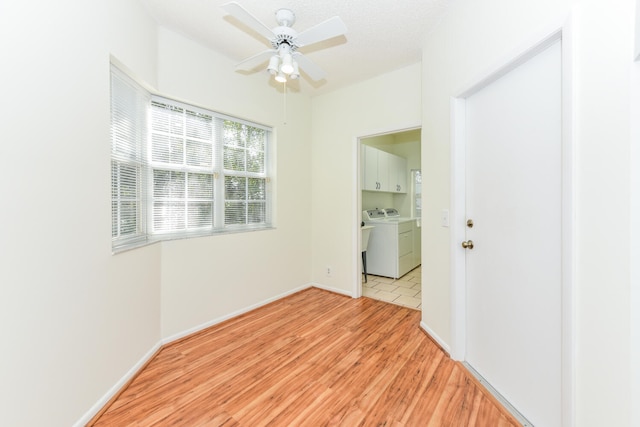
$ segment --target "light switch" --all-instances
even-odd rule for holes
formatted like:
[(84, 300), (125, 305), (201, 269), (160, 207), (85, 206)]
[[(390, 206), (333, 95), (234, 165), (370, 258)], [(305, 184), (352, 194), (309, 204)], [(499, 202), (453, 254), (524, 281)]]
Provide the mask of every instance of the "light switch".
[(447, 209), (443, 209), (441, 213), (441, 226), (444, 227), (449, 227), (449, 210)]

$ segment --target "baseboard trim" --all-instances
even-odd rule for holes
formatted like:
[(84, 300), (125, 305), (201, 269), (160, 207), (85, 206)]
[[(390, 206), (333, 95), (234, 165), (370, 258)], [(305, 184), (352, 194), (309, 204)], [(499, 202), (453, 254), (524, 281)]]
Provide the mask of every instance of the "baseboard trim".
[(126, 388), (136, 377), (142, 370), (156, 355), (163, 346), (160, 340), (113, 386), (109, 390), (106, 394), (91, 407), (89, 411), (74, 424), (74, 427), (81, 427), (90, 426), (94, 424), (102, 413), (108, 409), (113, 402)]
[(162, 344), (166, 345), (183, 338), (192, 335), (210, 327), (218, 324), (256, 309), (288, 296), (309, 288), (312, 287), (312, 284), (306, 284), (286, 292), (267, 299), (217, 318), (170, 336), (166, 337), (161, 340)]
[(458, 362), (457, 363), (462, 369), (466, 370), (472, 380), (479, 388), (496, 406), (504, 408), (512, 418), (511, 422), (517, 425), (522, 425), (522, 427), (534, 427), (534, 425), (522, 414), (483, 377), (467, 362)]
[(351, 297), (354, 297), (352, 293), (352, 292), (341, 289), (328, 286), (318, 283), (315, 282), (311, 283), (312, 288), (313, 287), (335, 293)]
[(72, 427), (83, 427), (92, 425), (98, 420), (100, 415), (106, 411), (113, 402), (126, 388), (163, 347), (169, 344), (235, 317), (256, 309), (288, 296), (312, 287), (319, 287), (312, 283), (308, 283), (286, 292), (218, 318), (168, 337), (161, 339), (99, 400), (92, 406), (90, 410), (75, 423)]
[(448, 355), (450, 355), (450, 350), (449, 345), (438, 336), (432, 329), (428, 327), (424, 321), (421, 321), (420, 324), (421, 329), (443, 350)]

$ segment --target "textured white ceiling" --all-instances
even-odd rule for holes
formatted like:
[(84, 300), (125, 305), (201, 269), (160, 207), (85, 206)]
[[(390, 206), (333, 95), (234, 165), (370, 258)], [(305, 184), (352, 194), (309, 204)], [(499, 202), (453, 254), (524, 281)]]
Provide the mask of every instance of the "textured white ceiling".
[[(280, 8), (288, 8), (294, 11), (297, 20), (292, 28), (300, 32), (336, 15), (341, 17), (347, 28), (346, 35), (298, 49), (327, 72), (327, 78), (317, 83), (303, 76), (302, 81), (292, 82), (301, 90), (313, 96), (355, 83), (420, 61), (422, 40), (439, 21), (453, 0), (236, 0), (239, 4), (270, 28), (276, 27), (275, 11)], [(230, 0), (140, 0), (160, 25), (189, 37), (238, 62), (271, 47), (267, 40), (252, 32), (232, 17), (226, 14), (220, 6)]]

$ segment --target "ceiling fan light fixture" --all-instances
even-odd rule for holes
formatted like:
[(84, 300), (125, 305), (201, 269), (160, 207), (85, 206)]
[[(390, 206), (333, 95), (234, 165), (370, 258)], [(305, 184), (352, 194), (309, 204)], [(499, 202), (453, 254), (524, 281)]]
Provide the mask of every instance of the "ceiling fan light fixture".
[(273, 55), (270, 59), (269, 64), (267, 70), (271, 73), (269, 74), (275, 75), (278, 73), (279, 59), (278, 55)]
[(305, 76), (315, 81), (319, 81), (325, 78), (326, 74), (320, 67), (296, 50), (299, 48), (322, 42), (346, 34), (347, 28), (343, 21), (337, 16), (328, 19), (299, 33), (292, 27), (296, 19), (295, 15), (290, 9), (279, 9), (276, 13), (277, 28), (270, 28), (260, 21), (236, 1), (230, 1), (220, 6), (227, 12), (251, 30), (267, 39), (272, 48), (247, 58), (235, 66), (237, 71), (251, 72), (268, 61), (267, 71), (279, 82), (286, 82), (287, 77), (294, 79), (301, 78), (296, 61), (300, 62), (299, 67), (305, 70)]
[(282, 55), (282, 64), (280, 70), (282, 72), (288, 75), (292, 73), (294, 70), (292, 55), (291, 54), (287, 52)]
[(281, 71), (275, 76), (275, 80), (281, 83), (286, 83), (287, 79), (285, 74)]
[(299, 68), (297, 61), (294, 60), (293, 63), (293, 70), (291, 74), (290, 73), (290, 78), (294, 80), (298, 79), (300, 77)]

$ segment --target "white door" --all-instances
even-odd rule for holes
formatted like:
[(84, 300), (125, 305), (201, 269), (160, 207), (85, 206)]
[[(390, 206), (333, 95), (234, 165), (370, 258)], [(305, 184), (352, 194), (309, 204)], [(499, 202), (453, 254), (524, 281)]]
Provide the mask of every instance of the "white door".
[(466, 214), (474, 226), (466, 228), (466, 238), (473, 241), (474, 249), (466, 249), (466, 361), (535, 426), (561, 426), (561, 183), (561, 41), (552, 45), (466, 99)]

